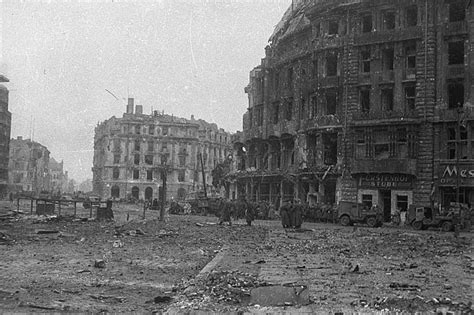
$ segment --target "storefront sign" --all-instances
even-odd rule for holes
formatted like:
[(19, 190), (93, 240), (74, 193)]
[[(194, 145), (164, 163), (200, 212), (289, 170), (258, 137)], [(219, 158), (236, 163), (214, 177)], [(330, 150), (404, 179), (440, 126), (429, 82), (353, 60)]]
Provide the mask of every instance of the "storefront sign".
[(474, 168), (470, 168), (463, 166), (459, 167), (451, 165), (446, 165), (441, 168), (440, 180), (440, 184), (445, 185), (456, 185), (458, 178), (460, 185), (465, 185), (474, 186)]
[(409, 175), (401, 174), (365, 174), (359, 177), (359, 188), (368, 188), (391, 189), (412, 189), (413, 183), (413, 177)]

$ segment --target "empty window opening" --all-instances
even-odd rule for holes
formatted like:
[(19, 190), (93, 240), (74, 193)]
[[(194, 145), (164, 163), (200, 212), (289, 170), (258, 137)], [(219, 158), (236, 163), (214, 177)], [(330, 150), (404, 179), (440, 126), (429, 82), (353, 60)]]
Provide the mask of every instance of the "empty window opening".
[(371, 53), (370, 48), (366, 48), (362, 50), (361, 51), (361, 72), (364, 73), (369, 73), (371, 69)]
[(287, 84), (289, 88), (291, 88), (293, 83), (293, 69), (291, 66), (289, 69), (288, 67), (287, 74)]
[(310, 118), (315, 118), (317, 116), (318, 112), (318, 100), (316, 95), (314, 95), (311, 97), (310, 106), (310, 110), (309, 114)]
[(114, 180), (119, 179), (120, 173), (120, 172), (119, 168), (115, 167), (114, 169), (113, 167), (113, 178)]
[(153, 165), (153, 155), (146, 155), (145, 158), (145, 163), (148, 165)]
[(414, 42), (410, 42), (405, 48), (406, 64), (406, 68), (408, 69), (412, 69), (416, 68), (416, 43)]
[(395, 13), (391, 11), (387, 11), (383, 13), (383, 26), (385, 30), (391, 30), (395, 28)]
[(337, 54), (334, 53), (329, 55), (326, 58), (326, 75), (329, 76), (336, 76), (337, 74)]
[(337, 35), (339, 30), (339, 25), (338, 21), (334, 20), (330, 21), (329, 20), (328, 27), (328, 35)]
[(140, 163), (140, 156), (139, 154), (135, 154), (134, 157), (134, 163), (135, 165), (139, 165)]
[(412, 27), (417, 25), (418, 23), (418, 9), (416, 5), (412, 5), (412, 6), (407, 7), (405, 11), (406, 23), (407, 27)]
[(179, 166), (183, 167), (184, 165), (185, 167), (186, 160), (186, 156), (182, 155), (180, 155), (178, 159), (179, 159)]
[(135, 134), (140, 134), (141, 132), (141, 127), (138, 125), (136, 125), (135, 128)]
[(301, 98), (300, 117), (301, 120), (304, 120), (306, 117), (306, 100), (305, 98)]
[(383, 49), (382, 63), (383, 61), (383, 69), (386, 70), (393, 70), (394, 68), (394, 50), (393, 48)]
[(114, 164), (119, 164), (120, 162), (120, 158), (121, 158), (120, 154), (115, 154), (114, 157)]
[(410, 85), (405, 87), (405, 106), (407, 111), (413, 111), (415, 110), (416, 94), (416, 89), (415, 85)]
[(293, 107), (293, 100), (292, 99), (288, 100), (288, 101), (286, 105), (286, 114), (285, 116), (286, 120), (290, 120), (292, 119)]
[(382, 110), (389, 111), (393, 111), (394, 107), (394, 97), (393, 88), (383, 88), (381, 91), (381, 98), (382, 106)]
[(316, 37), (320, 37), (321, 33), (321, 23), (316, 23), (314, 27), (314, 33)]
[(337, 94), (335, 89), (328, 89), (325, 94), (326, 100), (326, 115), (334, 115), (336, 114), (337, 98)]
[(465, 0), (458, 0), (456, 1), (452, 1), (449, 5), (449, 21), (452, 22), (456, 22), (465, 20), (466, 14), (466, 5), (467, 1)]
[(147, 170), (147, 180), (151, 180), (149, 181), (153, 180), (153, 171), (151, 170)]
[(134, 145), (134, 150), (136, 151), (140, 151), (140, 140), (135, 140)]
[(277, 102), (276, 101), (273, 105), (273, 123), (275, 124), (279, 123), (279, 103)]
[(178, 173), (178, 181), (180, 182), (184, 182), (185, 180), (185, 170), (179, 170)]
[(367, 14), (362, 17), (362, 32), (365, 33), (371, 32), (373, 28), (372, 16), (371, 14)]
[(324, 154), (324, 164), (329, 165), (333, 165), (337, 164), (337, 133), (324, 133), (322, 138), (323, 142)]
[(260, 105), (256, 106), (256, 113), (257, 125), (262, 127), (264, 119), (263, 110), (263, 105)]
[(360, 91), (360, 99), (361, 111), (364, 113), (369, 113), (370, 111), (370, 89), (368, 88), (362, 88)]
[(313, 59), (312, 64), (312, 78), (317, 78), (318, 72), (318, 61), (317, 59)]
[(460, 64), (464, 64), (464, 41), (454, 41), (452, 42), (448, 42), (448, 61), (449, 65)]
[(162, 130), (162, 134), (163, 136), (167, 136), (169, 131), (169, 128), (167, 127), (163, 127)]
[(462, 107), (464, 103), (464, 83), (461, 81), (453, 81), (448, 83), (448, 108), (453, 108)]
[(378, 130), (374, 130), (373, 134), (374, 146), (374, 157), (377, 159), (384, 159), (389, 158), (390, 154), (390, 142), (389, 138), (388, 130), (384, 129), (380, 129)]
[(148, 141), (148, 152), (153, 152), (154, 148), (154, 142), (152, 141)]
[(135, 169), (133, 171), (133, 179), (139, 179), (139, 170)]
[(149, 135), (153, 135), (154, 134), (155, 126), (154, 125), (150, 125), (148, 131), (149, 131)]

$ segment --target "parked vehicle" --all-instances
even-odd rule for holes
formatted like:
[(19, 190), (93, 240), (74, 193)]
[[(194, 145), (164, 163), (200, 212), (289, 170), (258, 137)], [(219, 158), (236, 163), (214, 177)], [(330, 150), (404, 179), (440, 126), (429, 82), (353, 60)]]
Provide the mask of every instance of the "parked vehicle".
[(84, 202), (83, 201), (83, 206), (86, 210), (87, 209), (91, 208), (91, 206), (98, 205), (100, 204), (100, 197), (95, 195), (91, 195), (87, 197), (86, 198)]
[(345, 201), (341, 201), (337, 207), (338, 218), (340, 223), (345, 226), (351, 225), (354, 223), (363, 223), (367, 224), (371, 227), (381, 226), (383, 221), (383, 210), (377, 206), (370, 208), (366, 205), (362, 203), (351, 202)]
[[(441, 228), (441, 230), (446, 232), (454, 230), (455, 225), (470, 221), (470, 210), (466, 205), (453, 203), (448, 209), (441, 211), (435, 208), (412, 205), (409, 207), (407, 217), (408, 222), (412, 225), (412, 227), (418, 230), (423, 230), (430, 227)], [(461, 226), (461, 230), (466, 227)], [(464, 216), (465, 220), (461, 220)]]

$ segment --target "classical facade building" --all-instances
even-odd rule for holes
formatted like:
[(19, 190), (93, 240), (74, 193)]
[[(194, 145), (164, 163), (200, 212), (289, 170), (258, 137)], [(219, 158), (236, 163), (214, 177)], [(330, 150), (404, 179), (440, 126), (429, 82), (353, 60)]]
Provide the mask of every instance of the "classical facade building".
[(31, 192), (34, 194), (38, 194), (42, 191), (51, 191), (51, 176), (49, 168), (50, 156), (49, 150), (43, 145), (28, 139), (24, 139), (21, 137), (17, 137), (17, 139), (11, 139), (10, 143), (9, 164), (9, 179), (10, 189), (14, 192)]
[(141, 104), (134, 106), (134, 98), (129, 98), (126, 112), (122, 118), (113, 117), (99, 124), (95, 130), (93, 170), (93, 191), (103, 198), (112, 198), (144, 200), (159, 199), (162, 195), (163, 177), (166, 173), (166, 199), (184, 199), (188, 192), (204, 188), (203, 179), (201, 173), (201, 157), (204, 168), (206, 188), (210, 189), (212, 181), (211, 170), (231, 152), (231, 141), (230, 134), (217, 126), (201, 120), (196, 120), (192, 115), (190, 120), (176, 117), (155, 111), (151, 114), (144, 114)]
[(342, 200), (379, 204), (384, 210), (386, 220), (397, 209), (406, 209), (409, 204), (429, 205), (435, 201), (445, 205), (457, 200), (474, 205), (474, 114), (472, 109), (474, 81), (474, 15), (472, 1), (460, 0), (403, 0), (397, 1), (375, 0), (328, 0), (306, 1), (294, 1), (274, 31), (261, 64), (252, 70), (246, 92), (249, 98), (249, 108), (245, 115), (241, 140), (234, 143), (236, 170), (233, 175), (237, 194), (253, 199), (268, 200), (276, 203), (285, 198), (297, 198), (310, 203), (320, 202), (335, 203)]
[[(11, 114), (8, 109), (8, 95), (9, 91), (4, 85), (0, 84), (0, 197), (5, 197), (7, 193), (8, 183), (8, 176), (9, 154), (9, 146), (11, 127)], [(6, 77), (0, 74), (0, 83), (9, 81)]]

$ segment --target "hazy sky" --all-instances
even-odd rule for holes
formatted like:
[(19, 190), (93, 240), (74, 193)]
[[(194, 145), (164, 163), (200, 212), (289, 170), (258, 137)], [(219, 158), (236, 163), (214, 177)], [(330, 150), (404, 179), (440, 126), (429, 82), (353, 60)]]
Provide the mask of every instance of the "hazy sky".
[[(292, 0), (166, 0), (123, 1), (118, 0), (100, 1), (37, 1), (3, 0), (1, 31), (3, 36), (3, 59), (0, 69), (9, 78), (10, 100), (9, 108), (12, 113), (12, 137), (33, 135), (34, 140), (47, 146), (56, 160), (63, 160), (72, 178), (80, 181), (91, 177), (94, 129), (97, 123), (114, 116), (121, 117), (125, 109), (127, 96), (133, 97), (144, 106), (144, 113), (150, 113), (152, 109), (187, 118), (192, 114), (233, 132), (242, 129), (242, 116), (248, 104), (244, 88), (247, 84), (250, 70), (259, 63), (273, 29)], [(117, 101), (106, 89), (118, 96)]]

